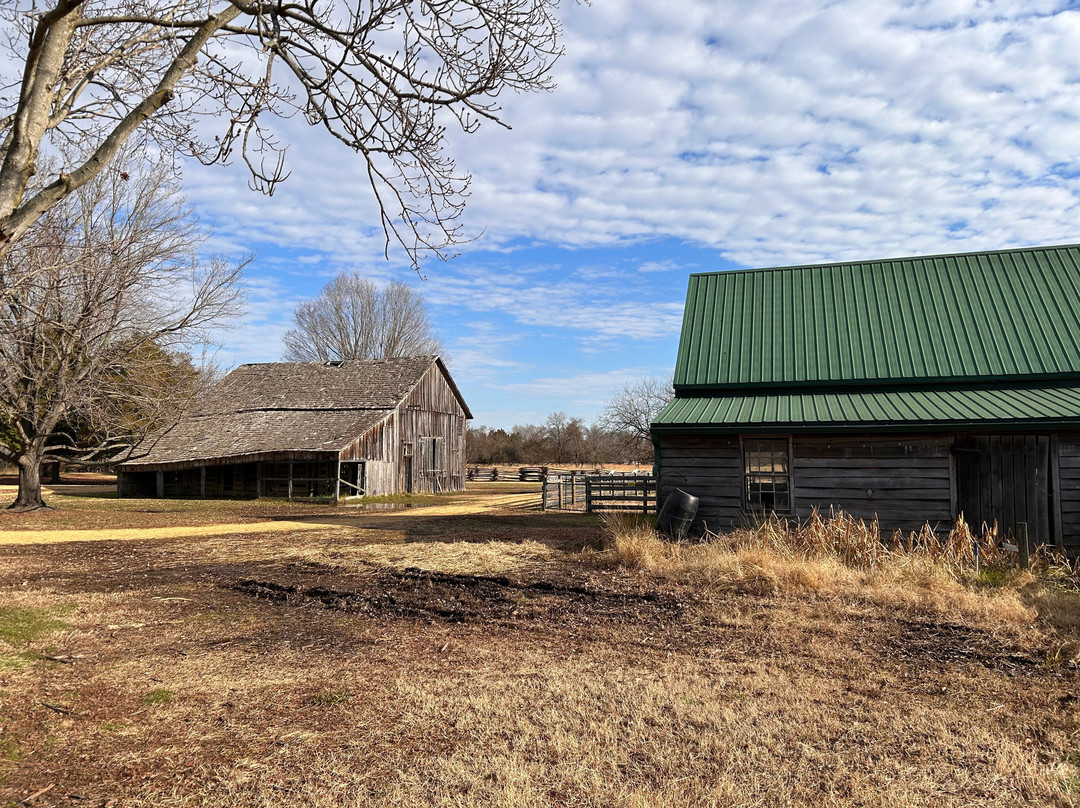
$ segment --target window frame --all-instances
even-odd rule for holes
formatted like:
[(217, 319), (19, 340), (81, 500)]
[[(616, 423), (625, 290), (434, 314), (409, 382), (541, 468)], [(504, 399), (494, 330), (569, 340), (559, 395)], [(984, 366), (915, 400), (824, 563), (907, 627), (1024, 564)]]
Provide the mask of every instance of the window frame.
[[(767, 515), (773, 513), (779, 516), (792, 516), (796, 513), (795, 502), (795, 491), (793, 469), (793, 441), (791, 435), (762, 434), (764, 435), (740, 435), (741, 484), (740, 499), (744, 513), (757, 513)], [(787, 478), (788, 501), (788, 509), (783, 511), (774, 509), (767, 512), (763, 509), (752, 506), (750, 500), (750, 484), (752, 476), (761, 476), (766, 474), (770, 476), (781, 476)], [(784, 441), (786, 445), (786, 473), (782, 474), (749, 471), (747, 465), (747, 443), (753, 441)]]

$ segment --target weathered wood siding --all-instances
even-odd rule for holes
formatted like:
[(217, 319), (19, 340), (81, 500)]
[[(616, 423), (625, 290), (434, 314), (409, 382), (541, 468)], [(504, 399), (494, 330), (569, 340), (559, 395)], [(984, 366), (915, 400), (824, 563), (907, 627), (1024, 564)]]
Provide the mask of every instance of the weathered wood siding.
[(793, 485), (796, 517), (807, 518), (815, 507), (827, 515), (831, 508), (840, 508), (854, 517), (870, 520), (877, 517), (883, 532), (919, 530), (926, 522), (948, 527), (953, 519), (953, 499), (951, 438), (947, 436), (884, 436), (878, 437), (794, 436), (792, 450)]
[[(437, 365), (433, 364), (399, 406), (387, 419), (367, 432), (342, 452), (342, 460), (365, 460), (367, 495), (382, 495), (407, 491), (423, 493), (464, 490), (466, 416), (460, 402)], [(438, 438), (442, 440), (434, 459), (437, 473), (431, 475), (421, 464), (420, 444), (423, 438)], [(406, 457), (406, 446), (411, 456)]]
[(742, 518), (742, 464), (740, 443), (738, 437), (718, 436), (693, 437), (689, 436), (665, 435), (660, 437), (660, 459), (657, 500), (661, 505), (674, 489), (679, 488), (699, 498), (699, 512), (693, 529), (699, 529), (703, 525), (714, 531), (725, 532), (740, 524)]
[[(815, 506), (826, 515), (831, 508), (840, 508), (856, 517), (869, 520), (877, 516), (883, 530), (916, 530), (926, 522), (949, 525), (953, 518), (953, 492), (951, 462), (951, 439), (947, 436), (891, 436), (851, 438), (839, 436), (794, 436), (792, 443), (792, 476), (794, 515), (801, 519), (808, 517)], [(700, 498), (697, 526), (703, 524), (714, 530), (726, 531), (747, 521), (743, 508), (743, 474), (740, 439), (733, 436), (666, 436), (660, 436), (660, 467), (658, 500), (661, 504), (674, 488), (680, 488)]]
[(1053, 543), (1051, 446), (1053, 441), (1049, 434), (957, 435), (955, 444), (957, 492), (957, 508), (973, 528), (996, 525), (1001, 536), (1012, 539), (1016, 536), (1018, 523), (1027, 523), (1030, 542), (1036, 545)]
[(1080, 555), (1080, 434), (1069, 433), (1057, 436), (1059, 502), (1055, 509), (1060, 511), (1061, 538), (1067, 552), (1073, 556)]
[[(401, 447), (397, 438), (396, 413), (391, 413), (384, 421), (370, 429), (342, 451), (341, 456), (342, 461), (357, 460), (365, 460), (365, 495), (378, 496), (396, 493), (403, 489), (397, 487), (398, 471), (401, 461)], [(343, 496), (355, 492), (342, 491)]]
[[(465, 490), (465, 450), (466, 418), (464, 409), (437, 365), (433, 365), (398, 408), (399, 441), (412, 447), (412, 462), (399, 467), (399, 490), (427, 493)], [(440, 438), (442, 442), (436, 443), (434, 451), (421, 451), (420, 446), (424, 438)], [(411, 471), (411, 481), (405, 479), (407, 471)]]

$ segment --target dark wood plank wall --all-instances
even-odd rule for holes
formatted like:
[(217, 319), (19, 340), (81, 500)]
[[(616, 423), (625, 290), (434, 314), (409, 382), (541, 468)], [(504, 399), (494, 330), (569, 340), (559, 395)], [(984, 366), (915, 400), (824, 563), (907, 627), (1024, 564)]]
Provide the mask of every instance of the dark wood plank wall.
[[(884, 531), (919, 529), (927, 521), (948, 530), (953, 520), (953, 486), (951, 480), (951, 439), (947, 436), (891, 436), (850, 438), (830, 436), (796, 436), (792, 444), (792, 462), (795, 515), (800, 519), (808, 517), (815, 506), (825, 513), (834, 505), (863, 520), (877, 517)], [(698, 437), (665, 435), (660, 437), (660, 475), (658, 483), (658, 500), (661, 504), (672, 490), (678, 487), (700, 498), (698, 525), (705, 524), (712, 530), (725, 531), (747, 522), (742, 509), (743, 472), (739, 437), (715, 436)]]
[(953, 491), (951, 467), (951, 437), (943, 436), (883, 436), (879, 437), (797, 436), (793, 438), (793, 479), (796, 516), (802, 519), (809, 516), (815, 506), (827, 515), (832, 507), (838, 507), (855, 517), (867, 520), (877, 517), (883, 532), (919, 530), (926, 522), (948, 530), (953, 522)]
[(1080, 434), (1069, 433), (1057, 436), (1059, 498), (1058, 507), (1060, 511), (1062, 541), (1067, 552), (1072, 556), (1080, 555)]
[(1030, 542), (1037, 545), (1053, 543), (1051, 508), (1052, 475), (1051, 468), (1051, 436), (1014, 434), (970, 435), (956, 436), (955, 444), (958, 511), (963, 512), (966, 521), (975, 529), (997, 525), (1000, 535), (1011, 540), (1015, 538), (1018, 522), (1027, 523)]
[(699, 498), (699, 509), (694, 529), (698, 530), (703, 525), (716, 532), (726, 532), (742, 523), (742, 464), (740, 443), (738, 437), (718, 436), (693, 437), (689, 436), (665, 435), (660, 437), (660, 470), (657, 501), (660, 505), (674, 489), (679, 488)]

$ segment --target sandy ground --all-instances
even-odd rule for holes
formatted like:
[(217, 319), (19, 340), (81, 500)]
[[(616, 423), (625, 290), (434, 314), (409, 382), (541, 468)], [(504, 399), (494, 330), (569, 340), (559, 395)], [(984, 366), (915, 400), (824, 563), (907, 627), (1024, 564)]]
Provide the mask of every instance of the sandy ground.
[[(422, 510), (424, 516), (457, 516), (487, 513), (507, 509), (529, 509), (538, 505), (536, 494), (514, 493), (446, 505), (416, 506), (365, 511), (358, 509), (352, 512), (328, 508), (326, 514), (251, 523), (234, 523), (146, 528), (68, 530), (0, 530), (0, 545), (44, 544), (78, 541), (122, 541), (297, 531), (320, 529), (331, 527), (362, 527), (372, 516), (397, 517)], [(0, 495), (5, 493), (4, 489), (13, 487), (0, 485)]]

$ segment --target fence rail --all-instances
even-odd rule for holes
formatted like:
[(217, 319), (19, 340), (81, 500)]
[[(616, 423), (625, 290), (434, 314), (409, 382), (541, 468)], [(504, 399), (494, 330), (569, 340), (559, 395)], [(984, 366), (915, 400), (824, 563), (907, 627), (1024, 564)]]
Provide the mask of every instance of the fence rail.
[(547, 467), (522, 467), (515, 470), (506, 468), (470, 466), (466, 470), (466, 480), (471, 481), (492, 481), (541, 482), (547, 472)]
[(586, 512), (593, 512), (627, 510), (655, 511), (657, 506), (657, 478), (650, 475), (605, 475), (586, 477)]
[(542, 500), (542, 510), (584, 510), (586, 505), (586, 473), (582, 471), (550, 471), (543, 477)]
[(620, 510), (649, 512), (657, 509), (657, 494), (656, 477), (649, 475), (621, 474), (610, 475), (580, 472), (553, 472), (544, 477), (542, 500), (542, 510), (581, 510), (589, 513)]

